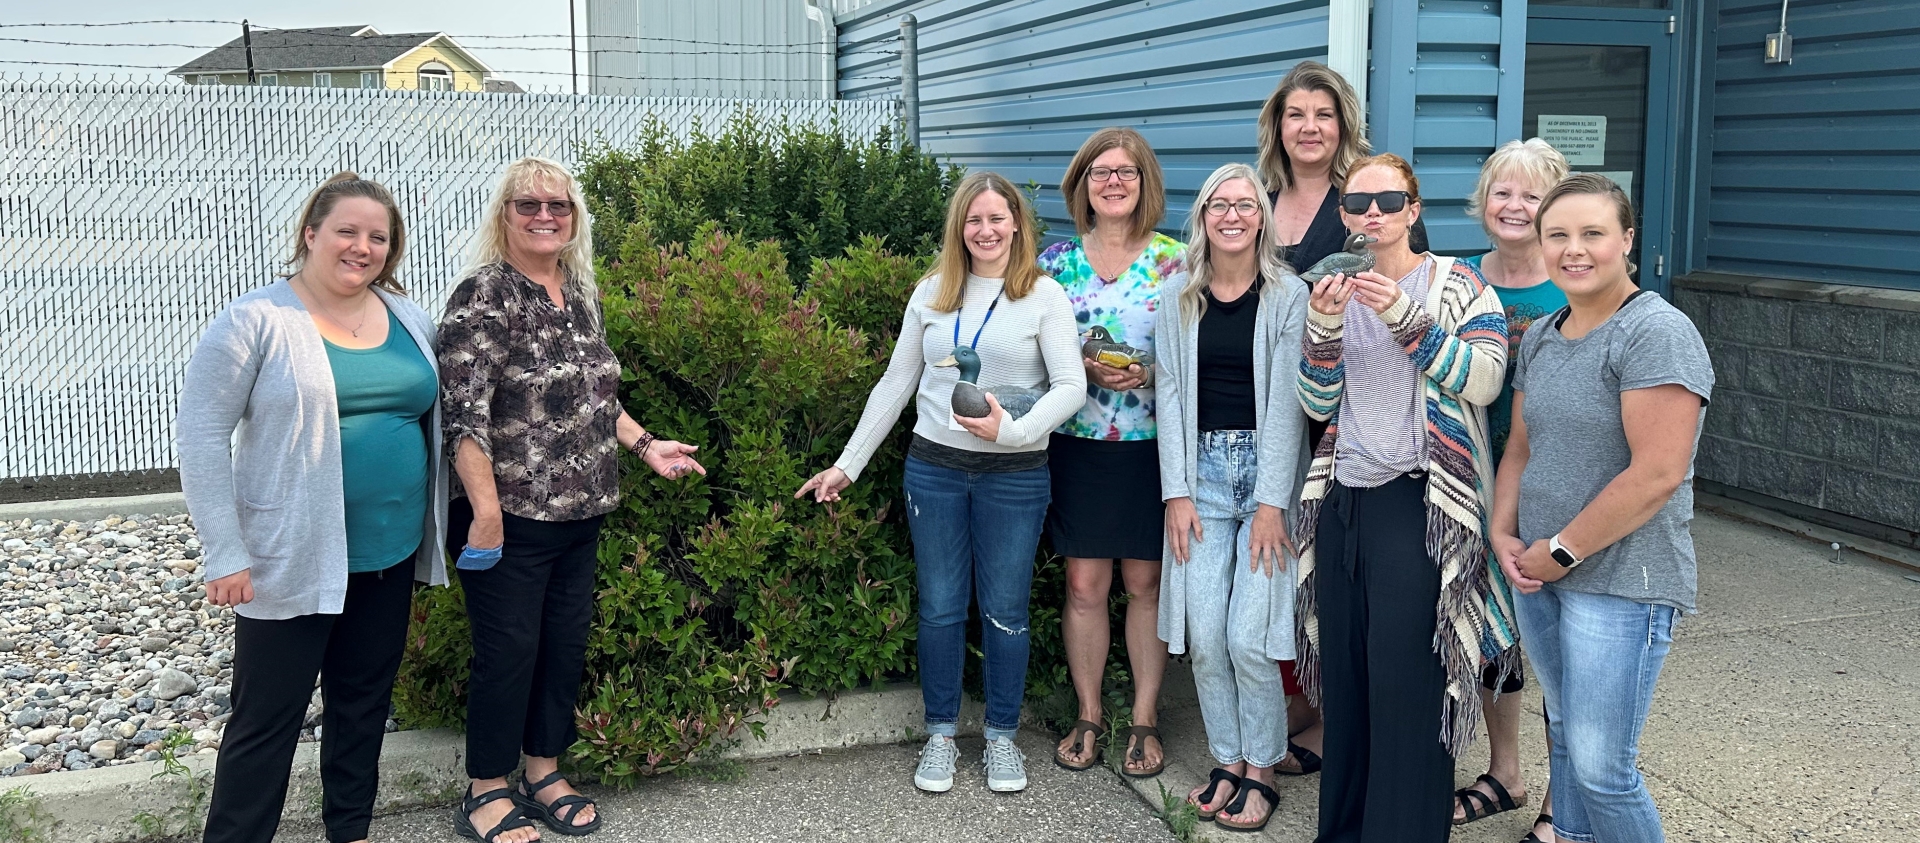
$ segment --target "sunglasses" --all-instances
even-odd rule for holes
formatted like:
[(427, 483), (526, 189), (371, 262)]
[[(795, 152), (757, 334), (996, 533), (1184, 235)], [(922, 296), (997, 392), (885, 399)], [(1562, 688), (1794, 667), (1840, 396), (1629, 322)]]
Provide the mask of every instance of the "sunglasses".
[(557, 200), (545, 202), (529, 199), (522, 199), (512, 201), (513, 208), (519, 216), (532, 217), (538, 215), (543, 205), (547, 208), (550, 214), (555, 217), (567, 217), (573, 212), (574, 204), (568, 200)]
[(1381, 213), (1396, 213), (1405, 209), (1410, 199), (1409, 192), (1396, 190), (1372, 193), (1356, 192), (1343, 194), (1341, 198), (1342, 209), (1347, 213), (1353, 215), (1365, 214), (1376, 202)]

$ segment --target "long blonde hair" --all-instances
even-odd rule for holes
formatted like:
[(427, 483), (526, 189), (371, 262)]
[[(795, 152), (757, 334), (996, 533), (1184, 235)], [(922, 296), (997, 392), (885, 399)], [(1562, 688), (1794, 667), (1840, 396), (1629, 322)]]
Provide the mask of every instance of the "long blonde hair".
[(511, 207), (514, 198), (538, 184), (563, 187), (573, 209), (570, 240), (560, 250), (559, 262), (568, 275), (584, 288), (590, 308), (597, 312), (598, 292), (594, 277), (591, 220), (579, 183), (562, 165), (550, 159), (529, 156), (508, 164), (483, 215), (472, 246), (468, 266), (462, 274), (469, 275), (486, 266), (506, 261), (508, 254), (508, 232), (514, 212)]
[(1282, 78), (1263, 106), (1257, 122), (1259, 169), (1267, 184), (1276, 192), (1285, 193), (1293, 181), (1292, 164), (1280, 140), (1279, 134), (1287, 97), (1296, 91), (1323, 91), (1333, 99), (1341, 136), (1335, 152), (1330, 176), (1335, 187), (1342, 188), (1351, 165), (1370, 152), (1362, 109), (1354, 89), (1338, 72), (1323, 64), (1312, 61), (1300, 61)]
[(293, 232), (293, 246), (291, 256), (285, 263), (288, 278), (297, 273), (304, 267), (310, 251), (305, 239), (305, 233), (320, 226), (342, 198), (367, 198), (380, 204), (389, 212), (389, 248), (385, 263), (371, 285), (402, 296), (407, 292), (397, 278), (397, 269), (405, 253), (406, 229), (400, 212), (390, 192), (378, 182), (362, 179), (353, 171), (342, 171), (331, 177), (312, 193), (302, 207)]
[(949, 204), (941, 249), (932, 271), (923, 280), (938, 277), (939, 287), (931, 305), (938, 312), (951, 312), (959, 309), (963, 302), (971, 261), (965, 242), (965, 231), (968, 208), (983, 193), (991, 192), (1000, 195), (1006, 202), (1016, 228), (1008, 242), (1009, 261), (1003, 287), (1007, 300), (1018, 300), (1031, 292), (1039, 277), (1033, 216), (1023, 193), (1004, 177), (996, 173), (983, 171), (969, 174), (958, 185)]
[(1275, 242), (1275, 224), (1273, 208), (1266, 187), (1253, 167), (1243, 163), (1229, 163), (1215, 170), (1204, 183), (1191, 209), (1189, 224), (1189, 237), (1186, 254), (1188, 281), (1177, 297), (1183, 324), (1195, 325), (1206, 309), (1205, 291), (1209, 286), (1213, 272), (1211, 251), (1206, 229), (1205, 205), (1226, 182), (1242, 178), (1250, 183), (1260, 209), (1261, 228), (1255, 242), (1259, 277), (1263, 283), (1261, 296), (1278, 295), (1281, 279), (1294, 274), (1293, 268), (1281, 257), (1279, 244)]

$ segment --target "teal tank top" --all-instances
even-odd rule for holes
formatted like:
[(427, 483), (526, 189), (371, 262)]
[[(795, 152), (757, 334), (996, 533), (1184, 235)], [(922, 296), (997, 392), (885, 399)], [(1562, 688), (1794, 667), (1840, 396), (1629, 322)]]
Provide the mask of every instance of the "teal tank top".
[(434, 369), (398, 319), (389, 310), (387, 342), (372, 349), (348, 349), (325, 342), (337, 395), (342, 460), (349, 573), (385, 570), (414, 556), (423, 540), (428, 491), (427, 425), (438, 387)]
[[(1493, 287), (1503, 306), (1509, 330), (1509, 360), (1502, 391), (1488, 410), (1492, 463), (1498, 467), (1512, 428), (1513, 383), (1514, 365), (1523, 336), (1532, 323), (1551, 314), (1568, 304), (1566, 297), (1550, 280), (1544, 279), (1528, 287)], [(1463, 260), (1479, 272), (1484, 255), (1475, 255)]]

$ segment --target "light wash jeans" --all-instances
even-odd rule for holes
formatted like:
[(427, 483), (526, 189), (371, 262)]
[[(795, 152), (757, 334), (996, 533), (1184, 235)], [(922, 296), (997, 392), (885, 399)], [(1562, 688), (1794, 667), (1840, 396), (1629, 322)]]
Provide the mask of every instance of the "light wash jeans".
[[(1194, 500), (1204, 540), (1190, 544), (1186, 576), (1188, 647), (1210, 751), (1223, 766), (1242, 761), (1269, 768), (1283, 759), (1287, 751), (1285, 694), (1277, 662), (1266, 655), (1272, 589), (1266, 573), (1250, 571), (1250, 531), (1257, 504), (1253, 496), (1258, 475), (1256, 434), (1252, 431), (1216, 431), (1201, 433)], [(1277, 570), (1272, 575), (1284, 577), (1291, 574)]]
[(974, 473), (936, 466), (909, 455), (904, 478), (909, 524), (915, 551), (919, 611), (918, 648), (926, 727), (929, 735), (955, 736), (960, 712), (968, 605), (977, 596), (981, 612), (986, 739), (1013, 738), (1018, 729), (1030, 651), (1029, 604), (1035, 552), (1051, 495), (1048, 469), (1044, 466), (1022, 472)]
[(1669, 606), (1641, 603), (1621, 597), (1559, 590), (1550, 584), (1534, 594), (1516, 594), (1516, 613), (1525, 646), (1543, 692), (1553, 746), (1550, 761), (1555, 832), (1561, 839), (1581, 843), (1661, 843), (1665, 840), (1658, 811), (1636, 765), (1639, 739), (1652, 702), (1656, 681), (1670, 647), (1679, 611)]

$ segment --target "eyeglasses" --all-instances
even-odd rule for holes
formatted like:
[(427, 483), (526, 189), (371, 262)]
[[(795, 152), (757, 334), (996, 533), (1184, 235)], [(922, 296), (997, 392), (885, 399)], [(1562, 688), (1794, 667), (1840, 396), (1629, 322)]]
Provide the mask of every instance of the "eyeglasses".
[(1230, 203), (1225, 200), (1215, 199), (1207, 202), (1204, 206), (1205, 211), (1209, 216), (1218, 217), (1224, 217), (1230, 208), (1243, 217), (1251, 217), (1258, 213), (1260, 207), (1257, 202), (1245, 199)]
[(512, 201), (513, 209), (521, 216), (530, 217), (537, 216), (544, 205), (553, 217), (565, 217), (571, 215), (575, 204), (568, 200), (556, 200), (544, 202), (530, 199), (521, 199)]
[(1122, 181), (1134, 181), (1139, 179), (1141, 174), (1141, 168), (1133, 166), (1125, 166), (1116, 168), (1100, 166), (1091, 168), (1088, 172), (1088, 179), (1093, 182), (1104, 182), (1116, 176)]
[(1343, 194), (1341, 198), (1342, 209), (1348, 214), (1359, 215), (1367, 213), (1370, 207), (1377, 204), (1381, 213), (1396, 213), (1404, 210), (1411, 198), (1409, 192), (1396, 190), (1371, 193), (1356, 192)]

